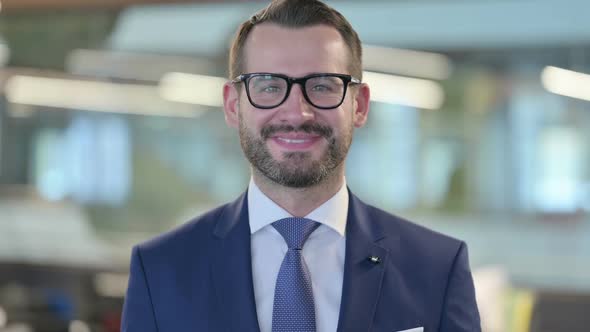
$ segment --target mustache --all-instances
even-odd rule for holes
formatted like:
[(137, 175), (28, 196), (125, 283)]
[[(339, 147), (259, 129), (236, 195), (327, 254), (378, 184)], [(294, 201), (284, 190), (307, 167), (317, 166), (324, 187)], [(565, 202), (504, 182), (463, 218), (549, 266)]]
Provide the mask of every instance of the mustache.
[(305, 123), (300, 126), (296, 128), (291, 125), (267, 125), (261, 129), (261, 137), (264, 139), (268, 139), (273, 135), (277, 133), (303, 132), (309, 134), (316, 134), (327, 139), (333, 135), (333, 131), (331, 127), (321, 125), (317, 123)]

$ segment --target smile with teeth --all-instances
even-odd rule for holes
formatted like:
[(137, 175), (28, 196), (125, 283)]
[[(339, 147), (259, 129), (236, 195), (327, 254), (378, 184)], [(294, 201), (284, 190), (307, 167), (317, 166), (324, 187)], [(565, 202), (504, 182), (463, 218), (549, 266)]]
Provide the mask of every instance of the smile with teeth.
[(307, 149), (312, 147), (316, 145), (320, 141), (322, 137), (314, 135), (295, 135), (291, 136), (287, 135), (278, 135), (271, 138), (274, 143), (284, 149), (295, 150)]
[(277, 137), (277, 139), (283, 142), (284, 142), (292, 144), (300, 144), (305, 143), (311, 141), (311, 139), (291, 139), (279, 137)]

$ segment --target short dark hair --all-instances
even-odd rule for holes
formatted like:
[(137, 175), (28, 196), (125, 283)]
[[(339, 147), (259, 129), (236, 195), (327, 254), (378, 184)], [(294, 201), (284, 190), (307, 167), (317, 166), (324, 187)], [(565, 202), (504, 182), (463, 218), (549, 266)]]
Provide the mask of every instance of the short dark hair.
[(248, 36), (255, 25), (263, 23), (272, 23), (291, 28), (299, 28), (312, 26), (321, 24), (330, 26), (338, 30), (349, 50), (349, 66), (350, 74), (359, 79), (362, 79), (362, 52), (361, 43), (357, 33), (343, 15), (334, 9), (319, 1), (315, 0), (274, 0), (266, 7), (255, 14), (248, 20), (242, 23), (239, 28), (237, 34), (232, 43), (229, 60), (229, 75), (231, 80), (243, 73), (244, 59), (244, 47)]

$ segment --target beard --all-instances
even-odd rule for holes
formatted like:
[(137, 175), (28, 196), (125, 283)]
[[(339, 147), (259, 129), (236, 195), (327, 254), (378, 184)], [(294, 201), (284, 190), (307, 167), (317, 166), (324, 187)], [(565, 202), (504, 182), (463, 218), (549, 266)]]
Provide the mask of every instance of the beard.
[[(267, 125), (262, 128), (259, 135), (253, 134), (246, 126), (240, 112), (239, 130), (240, 142), (245, 155), (253, 167), (270, 180), (280, 185), (293, 188), (304, 188), (318, 185), (335, 172), (345, 159), (352, 141), (352, 126), (340, 137), (334, 137), (332, 128), (315, 123), (306, 123), (296, 128), (289, 125)], [(328, 141), (328, 147), (318, 160), (312, 160), (312, 152), (286, 152), (282, 153), (283, 161), (278, 161), (272, 156), (266, 144), (267, 140), (274, 134), (279, 133), (301, 132), (318, 135)]]

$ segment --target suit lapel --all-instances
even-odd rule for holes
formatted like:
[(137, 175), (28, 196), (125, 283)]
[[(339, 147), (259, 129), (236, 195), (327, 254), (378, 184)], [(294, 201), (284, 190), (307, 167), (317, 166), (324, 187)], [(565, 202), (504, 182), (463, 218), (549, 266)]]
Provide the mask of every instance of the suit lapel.
[[(346, 233), (346, 246), (343, 287), (338, 328), (337, 332), (356, 332), (367, 331), (371, 329), (381, 292), (382, 284), (386, 269), (397, 254), (396, 246), (400, 246), (396, 235), (386, 234), (381, 224), (373, 220), (366, 205), (349, 192), (349, 208)], [(370, 257), (378, 257), (378, 262), (371, 261)], [(387, 247), (383, 244), (387, 243)]]
[[(386, 232), (383, 226), (385, 221), (376, 220), (375, 216), (371, 215), (367, 206), (349, 192), (349, 208), (347, 220), (345, 262), (342, 297), (337, 332), (356, 332), (369, 331), (374, 327), (373, 323), (378, 306), (384, 278), (387, 278), (388, 287), (399, 290), (399, 273), (397, 266), (400, 258), (399, 237), (397, 232)], [(221, 211), (217, 224), (213, 232), (211, 266), (212, 264), (212, 282), (219, 300), (220, 310), (223, 316), (218, 318), (226, 321), (229, 331), (260, 331), (257, 316), (252, 277), (251, 250), (250, 241), (251, 237), (248, 219), (247, 197), (245, 193), (239, 198)], [(404, 308), (398, 297), (388, 300), (387, 310), (395, 314), (402, 314)], [(378, 265), (370, 261), (371, 255), (379, 258)]]
[(248, 219), (247, 195), (246, 193), (221, 211), (216, 227), (213, 232), (212, 271), (212, 279), (219, 302), (222, 315), (219, 319), (224, 319), (230, 331), (259, 331), (253, 287), (250, 242), (251, 237)]

